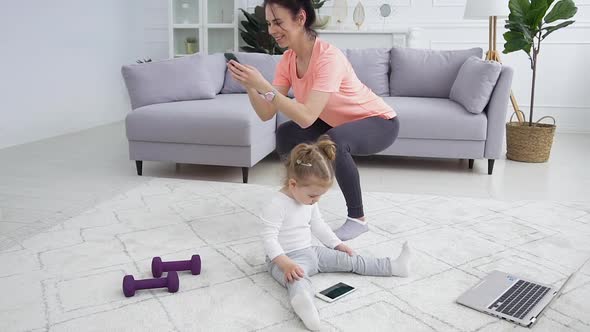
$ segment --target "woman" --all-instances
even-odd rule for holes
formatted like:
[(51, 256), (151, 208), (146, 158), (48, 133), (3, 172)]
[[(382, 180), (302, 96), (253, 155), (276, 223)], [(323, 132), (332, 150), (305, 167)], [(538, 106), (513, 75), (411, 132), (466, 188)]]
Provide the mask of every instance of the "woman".
[[(399, 124), (395, 111), (368, 88), (360, 82), (346, 57), (339, 49), (318, 38), (316, 32), (311, 28), (316, 18), (311, 0), (265, 0), (263, 4), (270, 33), (280, 47), (288, 47), (277, 67), (273, 84), (267, 82), (256, 68), (233, 61), (228, 62), (228, 69), (234, 79), (244, 85), (248, 93), (250, 101), (259, 117), (264, 121), (270, 120), (279, 110), (292, 120), (277, 128), (277, 150), (282, 157), (287, 156), (292, 148), (300, 143), (314, 141), (323, 134), (327, 134), (337, 145), (335, 168), (336, 178), (346, 200), (348, 217), (344, 224), (334, 232), (344, 242), (368, 231), (368, 225), (364, 215), (359, 175), (352, 155), (372, 155), (389, 147), (398, 136)], [(295, 100), (286, 97), (289, 88), (293, 89)]]

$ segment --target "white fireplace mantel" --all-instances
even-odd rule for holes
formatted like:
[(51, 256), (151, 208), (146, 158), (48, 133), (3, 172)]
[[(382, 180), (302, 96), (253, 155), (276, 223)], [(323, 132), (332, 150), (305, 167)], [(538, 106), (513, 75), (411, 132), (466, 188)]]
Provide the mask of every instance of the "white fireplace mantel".
[(353, 30), (317, 30), (319, 37), (339, 48), (380, 48), (401, 47), (411, 47), (416, 48), (421, 46), (420, 40), (421, 28), (400, 27), (386, 30), (363, 30), (359, 31)]

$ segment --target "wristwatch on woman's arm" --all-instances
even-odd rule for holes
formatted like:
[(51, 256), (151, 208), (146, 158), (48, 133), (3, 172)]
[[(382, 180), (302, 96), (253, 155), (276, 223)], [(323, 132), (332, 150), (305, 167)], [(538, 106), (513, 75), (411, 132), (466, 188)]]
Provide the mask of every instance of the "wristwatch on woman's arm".
[(273, 86), (272, 90), (263, 94), (261, 94), (262, 98), (263, 96), (265, 100), (269, 102), (272, 102), (278, 93), (278, 92)]

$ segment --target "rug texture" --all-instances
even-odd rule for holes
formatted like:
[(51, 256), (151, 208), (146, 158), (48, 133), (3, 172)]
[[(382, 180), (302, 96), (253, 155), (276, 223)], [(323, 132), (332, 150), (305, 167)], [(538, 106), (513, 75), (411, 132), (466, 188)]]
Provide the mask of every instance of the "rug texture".
[[(166, 179), (154, 179), (26, 240), (18, 245), (0, 250), (0, 331), (299, 331), (305, 328), (290, 307), (285, 290), (266, 272), (257, 216), (260, 207), (278, 187)], [(576, 277), (536, 324), (534, 331), (590, 331), (590, 204), (568, 202), (515, 201), (511, 202), (454, 197), (367, 192), (363, 195), (366, 213), (370, 221), (370, 231), (347, 243), (359, 253), (378, 256), (397, 256), (404, 241), (408, 241), (413, 252), (410, 278), (363, 277), (351, 274), (320, 274), (311, 278), (317, 290), (341, 281), (358, 287), (356, 292), (332, 304), (315, 299), (325, 331), (502, 331), (520, 329), (511, 324), (455, 304), (457, 297), (495, 268), (554, 285), (560, 285), (572, 271), (579, 270)], [(186, 272), (179, 272), (180, 291), (170, 294), (164, 289), (138, 291), (134, 297), (125, 298), (121, 288), (123, 276), (130, 273), (137, 279), (151, 278), (151, 258), (158, 255), (164, 260), (185, 260), (198, 253), (202, 259), (202, 272), (197, 277)], [(324, 216), (333, 229), (341, 225), (346, 215), (345, 205), (340, 191), (330, 191), (319, 203)]]

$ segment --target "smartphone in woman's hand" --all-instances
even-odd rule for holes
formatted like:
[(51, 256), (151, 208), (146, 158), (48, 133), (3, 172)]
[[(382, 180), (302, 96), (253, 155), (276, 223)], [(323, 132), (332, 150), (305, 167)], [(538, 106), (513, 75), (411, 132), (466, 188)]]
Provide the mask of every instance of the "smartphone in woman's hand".
[(239, 63), (240, 63), (233, 53), (224, 53), (224, 55), (226, 59), (227, 63), (228, 62), (231, 60), (233, 60)]

